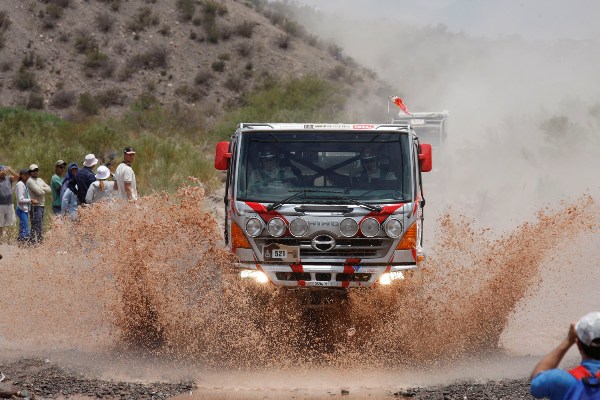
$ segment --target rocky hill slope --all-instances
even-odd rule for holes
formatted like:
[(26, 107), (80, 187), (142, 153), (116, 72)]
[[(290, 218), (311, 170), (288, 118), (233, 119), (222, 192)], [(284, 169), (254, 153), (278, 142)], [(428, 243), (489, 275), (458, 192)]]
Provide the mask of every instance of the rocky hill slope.
[(295, 22), (262, 0), (3, 0), (0, 4), (0, 106), (24, 106), (35, 109), (44, 109), (68, 117), (99, 114), (117, 115), (135, 102), (157, 101), (164, 105), (178, 104), (196, 108), (207, 115), (219, 115), (226, 106), (236, 104), (247, 93), (269, 81), (312, 74), (327, 79), (341, 82), (348, 87), (373, 86), (374, 75), (342, 56), (338, 46), (324, 44)]

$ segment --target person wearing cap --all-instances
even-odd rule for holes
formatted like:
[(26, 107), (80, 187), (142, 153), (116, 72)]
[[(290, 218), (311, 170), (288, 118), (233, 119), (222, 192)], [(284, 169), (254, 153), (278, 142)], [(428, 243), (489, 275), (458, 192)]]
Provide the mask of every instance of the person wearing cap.
[(106, 166), (98, 166), (96, 174), (96, 181), (91, 184), (86, 195), (86, 203), (91, 204), (103, 200), (109, 200), (115, 197), (116, 193), (114, 189), (114, 182), (106, 180), (111, 176), (109, 168)]
[[(536, 365), (531, 374), (531, 395), (537, 398), (549, 398), (553, 400), (579, 398), (578, 392), (582, 390), (588, 391), (588, 395), (594, 390), (595, 396), (587, 398), (600, 398), (600, 382), (597, 381), (600, 377), (600, 312), (592, 312), (582, 317), (577, 323), (571, 324), (567, 335), (556, 348), (549, 353)], [(576, 344), (582, 360), (579, 366), (568, 371), (557, 368), (560, 362), (572, 345)], [(584, 384), (589, 383), (595, 378), (599, 386), (585, 388)]]
[(95, 175), (92, 169), (98, 162), (98, 160), (94, 154), (86, 154), (83, 164), (83, 168), (79, 170), (75, 178), (77, 186), (77, 197), (80, 204), (85, 204), (86, 202), (85, 198), (90, 185), (96, 180)]
[(278, 153), (271, 147), (266, 147), (258, 153), (259, 169), (252, 171), (249, 180), (250, 186), (255, 188), (257, 191), (260, 187), (277, 186), (286, 185), (296, 180), (296, 176), (289, 166), (280, 166), (280, 158)]
[(9, 166), (0, 165), (0, 240), (4, 240), (4, 227), (15, 226), (15, 215), (13, 202), (12, 183), (18, 179), (18, 174)]
[(18, 181), (15, 187), (15, 193), (17, 202), (16, 207), (16, 214), (20, 221), (19, 225), (18, 240), (19, 244), (25, 244), (29, 243), (30, 239), (29, 211), (31, 205), (37, 204), (37, 200), (31, 199), (26, 183), (30, 177), (29, 171), (26, 169), (21, 169), (19, 172), (19, 176)]
[(60, 195), (63, 180), (62, 176), (64, 175), (67, 164), (64, 160), (58, 160), (55, 164), (55, 173), (51, 179), (50, 185), (52, 192), (53, 200), (52, 204), (53, 214), (55, 215), (59, 215), (61, 211), (61, 203), (62, 201)]
[(29, 174), (30, 176), (26, 183), (31, 199), (37, 202), (33, 203), (30, 210), (31, 232), (30, 240), (32, 244), (36, 244), (42, 241), (43, 231), (43, 220), (45, 205), (45, 196), (51, 192), (51, 188), (43, 179), (38, 177), (39, 171), (39, 167), (35, 164), (31, 164), (29, 168)]
[(118, 198), (125, 200), (137, 200), (138, 196), (137, 191), (135, 173), (132, 168), (131, 165), (135, 157), (135, 150), (131, 147), (125, 147), (123, 155), (123, 162), (120, 163), (115, 172), (115, 188), (118, 192)]

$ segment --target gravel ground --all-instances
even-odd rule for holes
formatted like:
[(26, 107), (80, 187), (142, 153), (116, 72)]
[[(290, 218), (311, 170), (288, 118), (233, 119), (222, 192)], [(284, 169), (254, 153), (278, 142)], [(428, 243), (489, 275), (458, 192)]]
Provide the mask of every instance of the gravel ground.
[(12, 384), (20, 389), (32, 394), (36, 398), (62, 398), (76, 396), (84, 396), (94, 398), (116, 399), (120, 398), (135, 399), (162, 399), (188, 392), (194, 388), (194, 384), (190, 382), (172, 383), (150, 383), (146, 384), (123, 382), (105, 381), (86, 377), (74, 371), (67, 370), (40, 359), (22, 359), (16, 362), (6, 363), (0, 363), (0, 370), (6, 377), (4, 382)]
[[(65, 369), (41, 359), (22, 359), (17, 361), (0, 363), (0, 371), (7, 377), (3, 383), (9, 383), (14, 385), (24, 392), (26, 397), (30, 394), (36, 398), (70, 398), (141, 399), (164, 399), (194, 390), (195, 386), (193, 382), (169, 383), (150, 383), (144, 384), (138, 383), (107, 381), (84, 377), (81, 373)], [(425, 388), (414, 388), (390, 394), (390, 398), (403, 399), (428, 399), (435, 400), (458, 399), (533, 399), (529, 394), (529, 384), (527, 379), (519, 380), (493, 381), (482, 383), (464, 382), (450, 385)]]

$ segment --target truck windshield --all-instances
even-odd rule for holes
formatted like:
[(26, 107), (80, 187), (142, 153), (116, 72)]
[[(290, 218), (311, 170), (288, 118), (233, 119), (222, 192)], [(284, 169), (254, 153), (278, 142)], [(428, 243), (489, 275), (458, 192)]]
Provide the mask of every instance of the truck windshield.
[(274, 203), (287, 198), (300, 191), (306, 190), (303, 196), (294, 197), (290, 203), (344, 203), (340, 196), (370, 203), (387, 203), (411, 200), (413, 182), (410, 155), (410, 142), (407, 134), (399, 132), (330, 132), (255, 132), (242, 134), (241, 146), (237, 172), (237, 196), (238, 200)]

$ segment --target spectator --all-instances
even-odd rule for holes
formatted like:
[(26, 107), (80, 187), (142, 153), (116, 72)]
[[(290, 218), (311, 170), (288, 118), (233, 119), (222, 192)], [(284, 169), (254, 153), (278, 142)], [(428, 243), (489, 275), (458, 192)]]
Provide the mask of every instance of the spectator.
[(77, 183), (75, 178), (78, 172), (78, 165), (74, 163), (69, 164), (67, 174), (63, 182), (61, 190), (61, 213), (64, 215), (69, 215), (74, 220), (77, 216), (78, 209), (77, 190)]
[(115, 172), (115, 189), (118, 190), (118, 197), (125, 200), (137, 200), (138, 196), (137, 191), (135, 174), (131, 166), (132, 163), (135, 157), (135, 150), (131, 147), (126, 147), (124, 150), (124, 159), (122, 163), (120, 163)]
[(52, 192), (53, 200), (52, 207), (54, 216), (60, 214), (61, 210), (61, 198), (60, 194), (63, 180), (62, 177), (65, 171), (67, 164), (64, 160), (58, 160), (55, 164), (55, 173), (51, 179), (50, 185)]
[[(600, 399), (600, 347), (600, 312), (593, 312), (584, 316), (575, 324), (571, 324), (568, 334), (557, 347), (544, 357), (536, 366), (531, 375), (531, 394), (537, 398), (547, 397), (552, 400), (573, 399), (579, 399), (582, 393), (586, 393), (589, 399)], [(573, 344), (577, 344), (582, 360), (579, 366), (568, 371), (556, 369), (566, 353)], [(598, 384), (595, 387), (591, 385), (594, 381)]]
[(80, 170), (78, 172), (75, 178), (77, 186), (77, 197), (80, 204), (85, 204), (85, 198), (90, 185), (90, 184), (96, 180), (92, 167), (98, 163), (98, 159), (93, 154), (89, 154), (85, 156), (83, 164), (84, 167)]
[(29, 209), (31, 204), (37, 204), (36, 200), (30, 198), (29, 194), (29, 190), (26, 185), (26, 183), (30, 177), (29, 172), (26, 168), (19, 171), (19, 178), (15, 188), (15, 192), (17, 201), (16, 210), (16, 214), (20, 221), (19, 225), (18, 240), (19, 244), (24, 244), (29, 243), (30, 238), (29, 215)]
[(45, 205), (45, 195), (51, 193), (51, 189), (50, 186), (38, 177), (39, 171), (39, 167), (35, 164), (31, 164), (29, 168), (29, 178), (26, 184), (29, 190), (29, 194), (32, 200), (36, 200), (36, 202), (32, 202), (30, 213), (31, 227), (31, 233), (30, 240), (32, 244), (36, 244), (42, 242), (43, 230), (43, 220)]
[(108, 167), (104, 166), (97, 167), (97, 172), (95, 176), (97, 180), (91, 184), (88, 190), (86, 197), (86, 203), (91, 204), (97, 202), (97, 201), (113, 199), (117, 193), (114, 189), (115, 185), (113, 181), (106, 181), (110, 176), (110, 171)]
[(4, 240), (4, 227), (15, 226), (15, 215), (13, 202), (12, 183), (18, 179), (18, 175), (9, 166), (0, 165), (0, 241)]

